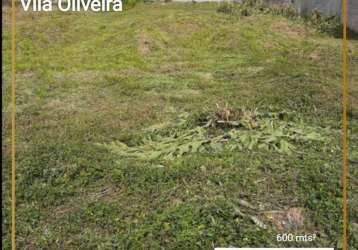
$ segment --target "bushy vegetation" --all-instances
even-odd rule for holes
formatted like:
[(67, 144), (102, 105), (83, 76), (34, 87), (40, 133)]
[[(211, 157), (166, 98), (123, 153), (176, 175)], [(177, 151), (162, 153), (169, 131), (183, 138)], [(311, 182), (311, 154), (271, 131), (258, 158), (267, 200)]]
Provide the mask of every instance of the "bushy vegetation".
[(300, 20), (306, 24), (315, 28), (320, 32), (335, 36), (340, 36), (342, 31), (338, 16), (326, 16), (322, 14), (316, 10), (309, 14), (310, 15), (300, 16), (296, 9), (291, 5), (287, 4), (281, 5), (273, 5), (269, 7), (263, 1), (259, 0), (246, 0), (239, 4), (224, 2), (218, 7), (217, 11), (228, 14), (240, 16), (248, 16), (260, 14), (280, 15), (291, 19)]
[(336, 16), (328, 17), (323, 16), (320, 12), (316, 11), (313, 11), (307, 20), (309, 24), (311, 24), (319, 30), (319, 31), (327, 33), (331, 35), (337, 36), (341, 36), (342, 32), (342, 27), (340, 24), (339, 17)]

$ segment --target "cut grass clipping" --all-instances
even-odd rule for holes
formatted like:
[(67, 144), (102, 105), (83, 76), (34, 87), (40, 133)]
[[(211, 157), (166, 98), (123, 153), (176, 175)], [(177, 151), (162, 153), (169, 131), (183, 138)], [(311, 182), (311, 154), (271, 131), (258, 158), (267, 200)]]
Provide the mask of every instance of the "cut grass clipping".
[(334, 137), (332, 135), (338, 132), (328, 128), (314, 127), (306, 124), (301, 120), (297, 118), (295, 113), (283, 112), (275, 113), (273, 112), (261, 113), (256, 110), (247, 110), (243, 109), (235, 110), (225, 107), (210, 115), (198, 119), (195, 123), (200, 125), (190, 127), (189, 122), (190, 118), (187, 113), (182, 114), (177, 120), (167, 124), (159, 124), (146, 129), (145, 135), (140, 144), (130, 146), (120, 141), (115, 141), (104, 146), (121, 157), (129, 159), (150, 160), (160, 159), (169, 160), (189, 154), (194, 153), (211, 153), (218, 152), (225, 149), (234, 151), (249, 150), (258, 150), (275, 151), (279, 153), (289, 155), (296, 151), (296, 145), (301, 144), (314, 143), (327, 144), (331, 143)]

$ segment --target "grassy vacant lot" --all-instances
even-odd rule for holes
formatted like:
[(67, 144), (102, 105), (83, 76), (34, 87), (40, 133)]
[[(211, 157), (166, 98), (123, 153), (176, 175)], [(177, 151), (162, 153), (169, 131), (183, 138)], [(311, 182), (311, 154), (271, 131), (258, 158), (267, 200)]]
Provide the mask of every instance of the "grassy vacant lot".
[[(341, 115), (341, 99), (340, 40), (318, 32), (301, 21), (270, 14), (240, 16), (216, 12), (217, 5), (203, 4), (143, 4), (122, 13), (26, 13), (18, 10), (17, 17), (17, 240), (19, 249), (211, 249), (215, 246), (339, 246), (341, 237), (341, 156), (339, 134)], [(324, 141), (290, 141), (289, 150), (280, 144), (278, 149), (254, 145), (231, 149), (221, 143), (205, 148), (191, 154), (194, 145), (172, 157), (139, 157), (155, 154), (162, 141), (169, 138), (171, 142), (186, 136), (196, 129), (205, 130), (204, 138), (219, 136), (233, 129), (240, 135), (242, 128), (234, 125), (206, 128), (201, 124), (210, 116), (218, 120), (221, 112), (235, 113), (239, 121), (238, 109), (248, 112), (249, 122), (256, 122), (255, 109), (270, 122), (315, 130)], [(5, 8), (4, 59), (4, 129), (9, 132), (9, 55), (9, 10)], [(314, 242), (276, 242), (276, 234), (285, 232), (297, 235), (316, 234)], [(283, 219), (274, 215), (296, 207), (298, 221), (304, 220), (303, 225), (279, 226)], [(9, 247), (9, 197), (5, 196), (3, 243)], [(9, 138), (5, 133), (3, 146), (5, 175), (9, 179)], [(126, 157), (127, 147), (140, 150), (147, 142), (154, 146), (138, 156)], [(352, 106), (356, 111), (354, 119), (358, 119), (357, 87), (352, 85)], [(352, 52), (357, 59), (358, 41), (351, 41)], [(357, 62), (352, 70), (352, 81), (357, 83)], [(357, 205), (351, 218), (357, 223)], [(357, 224), (353, 224), (353, 234), (357, 232)], [(358, 241), (352, 237), (352, 243), (357, 247)]]

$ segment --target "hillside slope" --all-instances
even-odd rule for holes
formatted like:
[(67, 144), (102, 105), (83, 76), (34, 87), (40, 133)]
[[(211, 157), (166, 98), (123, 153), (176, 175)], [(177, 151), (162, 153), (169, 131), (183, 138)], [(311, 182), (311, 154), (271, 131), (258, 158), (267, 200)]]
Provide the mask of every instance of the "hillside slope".
[[(340, 40), (318, 32), (299, 21), (269, 14), (257, 14), (245, 17), (216, 12), (217, 4), (158, 4), (139, 5), (122, 13), (26, 13), (19, 10), (17, 16), (17, 237), (19, 249), (210, 249), (216, 246), (337, 246), (341, 237), (341, 159), (339, 135), (341, 114), (340, 85), (341, 80), (340, 57)], [(276, 235), (283, 232), (297, 234), (316, 234), (314, 242), (276, 242)], [(5, 84), (9, 78), (9, 32), (4, 32)], [(287, 227), (281, 225), (285, 221), (269, 211), (285, 215), (289, 211), (299, 218)], [(236, 131), (242, 148), (229, 148), (224, 141)], [(262, 148), (253, 135), (274, 136), (274, 143)], [(9, 209), (4, 211), (3, 242), (8, 245)], [(2, 151), (6, 153), (4, 165), (9, 167), (9, 140), (6, 133)], [(260, 130), (265, 122), (281, 125), (266, 131)], [(8, 95), (4, 94), (3, 113), (8, 117)], [(241, 136), (243, 126), (251, 141), (247, 146)], [(205, 126), (211, 116), (217, 126)], [(198, 142), (183, 149), (188, 140)], [(166, 140), (175, 151), (166, 151)], [(304, 137), (305, 131), (312, 131), (312, 138)], [(279, 126), (287, 134), (277, 135)], [(290, 137), (301, 133), (300, 141)], [(4, 85), (5, 93), (9, 93), (9, 85)], [(357, 88), (352, 87), (353, 96), (357, 94)], [(220, 128), (220, 119), (227, 123)], [(10, 128), (8, 118), (4, 128)], [(215, 145), (212, 138), (219, 138)], [(355, 40), (352, 48), (358, 48)], [(353, 100), (353, 109), (358, 106)]]

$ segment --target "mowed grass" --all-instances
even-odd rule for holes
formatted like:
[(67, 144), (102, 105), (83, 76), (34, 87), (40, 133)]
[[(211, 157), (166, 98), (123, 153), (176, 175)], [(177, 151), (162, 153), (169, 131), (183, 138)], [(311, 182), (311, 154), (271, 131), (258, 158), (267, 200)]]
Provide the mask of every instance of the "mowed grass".
[[(140, 4), (122, 13), (28, 13), (17, 10), (17, 218), (17, 242), (19, 249), (211, 249), (215, 247), (338, 246), (341, 240), (341, 153), (330, 149), (339, 147), (339, 136), (334, 133), (334, 144), (323, 147), (301, 147), (299, 154), (286, 155), (261, 150), (191, 154), (166, 162), (165, 167), (156, 167), (149, 163), (122, 160), (99, 144), (121, 141), (131, 145), (141, 140), (145, 129), (155, 124), (169, 122), (185, 112), (195, 116), (206, 110), (214, 110), (216, 105), (267, 111), (292, 111), (306, 123), (324, 128), (341, 129), (341, 94), (340, 40), (318, 32), (299, 21), (269, 14), (241, 17), (218, 13), (216, 4), (158, 4)], [(258, 209), (241, 208), (246, 214), (259, 216), (260, 211), (279, 210), (295, 207), (305, 208), (305, 225), (299, 229), (284, 232), (298, 235), (315, 233), (318, 237), (312, 242), (276, 242), (276, 235), (283, 232), (271, 224), (264, 230), (248, 216), (238, 216), (233, 205), (241, 207), (237, 200), (245, 200)], [(4, 96), (5, 132), (10, 130), (9, 107), (10, 51), (9, 10), (5, 8), (4, 54)], [(9, 248), (9, 197), (5, 196), (3, 231), (3, 243)], [(5, 175), (9, 182), (9, 138), (7, 133), (3, 144)], [(356, 41), (352, 41), (352, 54), (356, 55), (358, 46)], [(352, 98), (352, 109), (358, 109), (357, 98)], [(352, 85), (352, 97), (357, 96), (358, 89)]]

